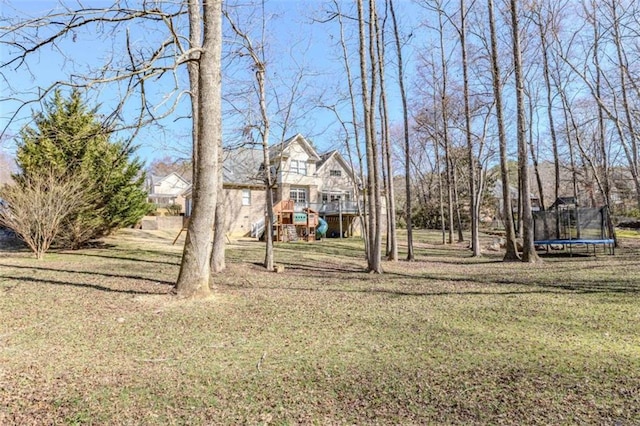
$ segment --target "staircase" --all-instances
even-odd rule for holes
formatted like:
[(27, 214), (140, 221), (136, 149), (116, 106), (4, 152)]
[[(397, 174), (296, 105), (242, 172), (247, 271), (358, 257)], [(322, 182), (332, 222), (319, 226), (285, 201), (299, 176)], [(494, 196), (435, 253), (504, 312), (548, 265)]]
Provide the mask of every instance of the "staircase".
[(251, 225), (251, 234), (250, 232), (251, 237), (255, 238), (259, 238), (262, 234), (264, 232), (265, 226), (265, 220), (264, 218), (252, 224)]

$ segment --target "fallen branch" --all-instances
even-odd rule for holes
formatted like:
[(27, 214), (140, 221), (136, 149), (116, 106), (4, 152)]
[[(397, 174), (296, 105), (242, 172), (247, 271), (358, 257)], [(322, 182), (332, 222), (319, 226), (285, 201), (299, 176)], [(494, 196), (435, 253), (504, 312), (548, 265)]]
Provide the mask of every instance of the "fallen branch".
[(262, 363), (266, 357), (266, 352), (263, 352), (263, 353), (256, 365), (256, 367), (257, 371), (261, 373), (262, 372), (261, 367)]

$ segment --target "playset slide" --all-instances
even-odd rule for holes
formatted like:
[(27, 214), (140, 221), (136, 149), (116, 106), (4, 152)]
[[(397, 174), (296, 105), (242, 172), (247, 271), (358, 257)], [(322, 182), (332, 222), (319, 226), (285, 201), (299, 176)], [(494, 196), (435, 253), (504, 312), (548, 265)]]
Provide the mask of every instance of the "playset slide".
[(318, 218), (319, 224), (317, 228), (316, 229), (316, 238), (319, 239), (325, 236), (326, 233), (328, 229), (328, 224), (324, 219), (320, 218)]

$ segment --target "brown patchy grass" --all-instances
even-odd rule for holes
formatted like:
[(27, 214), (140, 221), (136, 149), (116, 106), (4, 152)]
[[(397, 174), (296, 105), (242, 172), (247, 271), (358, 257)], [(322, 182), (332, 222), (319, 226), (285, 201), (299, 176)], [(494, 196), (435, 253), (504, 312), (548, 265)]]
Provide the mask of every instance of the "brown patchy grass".
[(365, 274), (361, 243), (353, 239), (277, 245), (276, 259), (287, 268), (283, 274), (267, 273), (258, 264), (263, 259), (262, 244), (246, 241), (236, 242), (228, 248), (228, 270), (217, 277), (214, 298), (204, 301), (179, 302), (168, 294), (178, 272), (181, 248), (171, 245), (173, 234), (127, 230), (97, 247), (75, 252), (54, 252), (41, 262), (20, 251), (3, 251), (0, 260), (0, 424), (401, 424), (640, 424), (640, 244), (627, 238), (615, 256), (546, 257), (543, 264), (501, 263), (498, 253), (472, 260), (463, 245), (441, 246), (437, 234), (418, 233), (417, 262), (386, 263), (384, 276)]

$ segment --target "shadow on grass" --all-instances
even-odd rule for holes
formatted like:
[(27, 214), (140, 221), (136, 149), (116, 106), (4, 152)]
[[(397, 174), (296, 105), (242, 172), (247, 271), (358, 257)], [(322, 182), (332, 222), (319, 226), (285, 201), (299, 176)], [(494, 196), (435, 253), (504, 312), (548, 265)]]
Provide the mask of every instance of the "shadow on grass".
[[(155, 283), (173, 286), (176, 283), (172, 281), (167, 281), (136, 275), (123, 275), (92, 271), (67, 270), (58, 268), (51, 268), (40, 266), (9, 265), (0, 263), (0, 266), (9, 268), (33, 270), (38, 270), (42, 271), (63, 273), (91, 275), (112, 278), (118, 278), (149, 281)], [(1, 276), (7, 278), (15, 278), (4, 275), (0, 275)]]
[[(300, 287), (278, 286), (267, 286), (263, 287), (252, 287), (251, 290), (262, 290), (266, 291), (275, 290), (288, 290), (294, 292), (298, 291), (307, 292), (316, 292), (320, 293), (324, 292), (335, 293), (356, 294), (387, 295), (397, 297), (432, 297), (455, 296), (507, 296), (533, 294), (566, 294), (566, 292), (560, 290), (546, 289), (542, 288), (537, 290), (520, 290), (498, 291), (407, 291), (379, 288), (356, 289), (352, 288), (346, 288), (342, 289), (334, 287), (327, 288), (315, 287)], [(246, 289), (246, 286), (227, 284), (223, 284), (225, 287)]]
[[(382, 294), (401, 297), (430, 297), (453, 296), (508, 296), (534, 294), (565, 294), (569, 293), (586, 294), (633, 294), (640, 293), (640, 288), (621, 286), (616, 287), (596, 286), (590, 284), (576, 283), (561, 285), (548, 284), (508, 283), (493, 283), (494, 285), (528, 287), (528, 289), (510, 289), (491, 291), (458, 291), (454, 290), (444, 291), (408, 291), (380, 288), (357, 289), (351, 288), (340, 289), (334, 286), (326, 288), (318, 287), (267, 286), (263, 287), (253, 287), (252, 290), (282, 290), (297, 291), (350, 293), (373, 294)], [(455, 279), (451, 281), (483, 283), (489, 284), (479, 280), (469, 280)], [(223, 284), (228, 287), (243, 287), (238, 285)]]
[(18, 281), (29, 283), (36, 283), (85, 288), (94, 289), (100, 291), (126, 294), (141, 295), (154, 295), (167, 294), (169, 291), (148, 291), (125, 289), (117, 289), (90, 283), (79, 283), (37, 278), (31, 277), (20, 276), (2, 275), (2, 278)]
[(295, 263), (283, 261), (279, 263), (284, 264), (287, 269), (302, 271), (322, 272), (329, 273), (361, 273), (366, 272), (362, 267), (358, 267), (354, 266), (351, 268), (344, 266), (341, 267), (323, 266), (316, 264), (309, 264)]
[[(137, 250), (134, 252), (142, 254), (147, 253), (156, 255), (176, 257), (177, 261), (169, 261), (153, 260), (145, 258), (138, 258), (127, 256), (120, 256), (116, 254), (112, 255), (103, 254), (83, 253), (70, 252), (66, 251), (61, 254), (75, 256), (80, 256), (95, 257), (109, 259), (122, 260), (155, 264), (160, 264), (176, 266), (180, 265), (180, 261), (181, 255), (172, 255), (158, 251)], [(108, 251), (117, 251), (130, 253), (134, 251), (131, 250), (126, 250), (115, 248)]]
[[(553, 289), (582, 294), (597, 293), (640, 293), (640, 283), (630, 282), (615, 282), (576, 280), (567, 282), (558, 282), (530, 281), (513, 279), (497, 278), (461, 277), (446, 277), (427, 274), (413, 275), (398, 273), (387, 273), (387, 275), (400, 277), (406, 280), (420, 280), (447, 281), (461, 283), (469, 283), (485, 285), (538, 287), (543, 288)], [(494, 294), (492, 291), (483, 294)]]
[[(568, 293), (583, 294), (640, 294), (640, 284), (630, 279), (613, 282), (578, 279), (567, 281), (545, 281), (536, 277), (522, 276), (512, 278), (498, 277), (494, 275), (481, 277), (467, 276), (450, 276), (426, 273), (412, 274), (397, 272), (386, 272), (382, 275), (370, 275), (363, 268), (353, 267), (323, 267), (316, 265), (280, 262), (292, 271), (302, 271), (304, 278), (326, 280), (327, 287), (297, 287), (288, 283), (300, 281), (301, 276), (284, 274), (280, 278), (281, 285), (253, 286), (255, 290), (272, 289), (298, 291), (323, 291), (353, 293), (377, 293), (401, 296), (441, 296), (452, 295), (467, 296), (482, 295), (486, 296), (495, 295), (542, 294), (551, 293), (564, 294)], [(464, 289), (464, 284), (488, 286), (486, 291), (469, 290), (429, 291), (421, 291), (419, 287), (447, 282)], [(355, 283), (377, 285), (381, 286), (367, 289), (349, 288), (348, 284), (341, 290), (339, 279)], [(399, 284), (415, 290), (390, 289), (381, 287), (396, 285), (398, 280), (402, 280)], [(386, 282), (380, 283), (375, 282), (376, 276)], [(220, 284), (230, 287), (237, 287), (230, 284)], [(259, 262), (255, 266), (263, 266)]]

